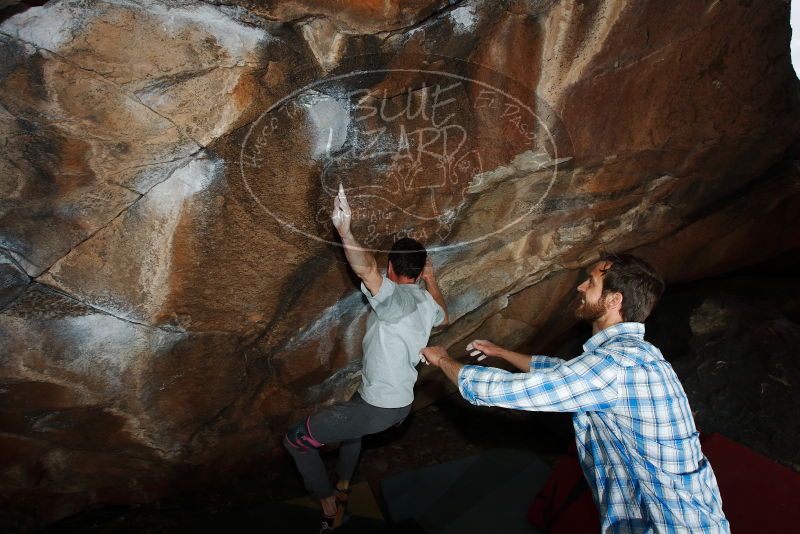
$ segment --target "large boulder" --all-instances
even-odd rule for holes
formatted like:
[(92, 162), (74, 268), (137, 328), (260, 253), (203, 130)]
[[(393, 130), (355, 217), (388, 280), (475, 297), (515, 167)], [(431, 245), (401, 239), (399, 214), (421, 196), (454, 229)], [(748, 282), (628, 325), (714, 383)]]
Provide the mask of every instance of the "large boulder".
[(789, 5), (784, 2), (576, 2), (479, 1), (353, 2), (339, 10), (325, 2), (64, 0), (19, 10), (0, 24), (0, 123), (4, 146), (0, 164), (0, 422), (2, 492), (11, 517), (46, 522), (96, 502), (129, 502), (150, 499), (168, 490), (180, 471), (220, 471), (277, 454), (283, 427), (317, 405), (347, 396), (358, 384), (366, 308), (328, 220), (332, 194), (342, 183), (355, 206), (357, 237), (386, 263), (385, 251), (398, 235), (418, 236), (430, 246), (453, 321), (433, 341), (454, 346), (478, 334), (526, 348), (553, 342), (572, 324), (568, 309), (579, 270), (593, 260), (599, 248), (638, 251), (678, 281), (720, 273), (798, 245), (800, 194), (794, 141), (799, 137), (798, 82), (789, 60)]

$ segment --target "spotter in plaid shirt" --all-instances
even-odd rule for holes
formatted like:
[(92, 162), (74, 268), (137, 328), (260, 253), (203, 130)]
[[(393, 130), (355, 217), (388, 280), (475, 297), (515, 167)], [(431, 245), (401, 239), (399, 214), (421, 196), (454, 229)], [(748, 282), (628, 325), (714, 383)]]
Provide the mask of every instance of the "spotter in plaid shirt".
[(569, 361), (543, 356), (532, 356), (529, 373), (510, 373), (500, 369), (466, 365), (459, 373), (459, 388), (463, 397), (473, 404), (539, 411), (575, 412), (573, 420), (579, 457), (602, 517), (602, 532), (730, 532), (722, 511), (721, 500), (712, 468), (701, 452), (698, 436), (684, 391), (669, 363), (664, 360), (659, 350), (644, 340), (644, 324), (628, 322), (616, 324), (592, 336), (586, 343), (583, 355)]
[(535, 411), (574, 412), (573, 421), (580, 460), (601, 515), (601, 532), (639, 533), (706, 532), (729, 532), (714, 472), (701, 451), (697, 432), (686, 396), (676, 374), (657, 348), (644, 340), (644, 324), (664, 290), (663, 280), (648, 263), (632, 255), (604, 255), (577, 289), (582, 297), (575, 316), (591, 323), (595, 334), (584, 344), (584, 354), (570, 361), (542, 356), (532, 357), (505, 349), (485, 340), (475, 340), (466, 348), (506, 360), (525, 373), (511, 373), (498, 369), (462, 364), (449, 357), (444, 347), (428, 347), (421, 352), (426, 362), (440, 368), (458, 387), (463, 397), (471, 403)]

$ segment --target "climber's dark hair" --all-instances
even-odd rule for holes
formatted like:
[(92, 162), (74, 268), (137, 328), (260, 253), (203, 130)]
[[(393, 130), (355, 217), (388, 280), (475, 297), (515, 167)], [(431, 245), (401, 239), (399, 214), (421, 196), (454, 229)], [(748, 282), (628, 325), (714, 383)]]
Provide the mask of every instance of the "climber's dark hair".
[(416, 279), (421, 273), (425, 265), (427, 257), (427, 253), (425, 247), (417, 241), (411, 238), (406, 237), (398, 240), (394, 243), (388, 257), (388, 261), (392, 264), (395, 274), (410, 277)]
[(620, 292), (623, 297), (621, 309), (621, 314), (623, 321), (638, 322), (644, 322), (655, 307), (663, 293), (665, 285), (661, 277), (650, 264), (639, 258), (630, 254), (616, 254), (602, 251), (600, 261), (611, 262), (610, 266), (603, 271), (603, 296), (611, 292)]

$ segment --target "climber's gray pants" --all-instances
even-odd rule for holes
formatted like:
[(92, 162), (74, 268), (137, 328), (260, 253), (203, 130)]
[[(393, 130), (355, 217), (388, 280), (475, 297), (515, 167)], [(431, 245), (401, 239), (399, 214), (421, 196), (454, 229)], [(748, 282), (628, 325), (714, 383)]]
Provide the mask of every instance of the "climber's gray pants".
[(349, 401), (326, 408), (291, 427), (284, 438), (283, 442), (285, 447), (293, 457), (307, 489), (315, 498), (322, 499), (333, 495), (333, 489), (318, 450), (322, 445), (340, 442), (340, 455), (336, 470), (340, 480), (351, 480), (356, 467), (361, 448), (361, 440), (362, 436), (380, 432), (403, 421), (411, 409), (411, 405), (400, 408), (380, 408), (368, 404), (356, 393)]

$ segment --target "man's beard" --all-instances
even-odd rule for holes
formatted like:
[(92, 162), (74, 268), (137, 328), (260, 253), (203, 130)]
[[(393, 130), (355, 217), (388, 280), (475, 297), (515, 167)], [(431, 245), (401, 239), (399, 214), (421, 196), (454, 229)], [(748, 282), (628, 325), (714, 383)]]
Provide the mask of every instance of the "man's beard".
[(602, 299), (592, 303), (586, 301), (578, 306), (575, 312), (576, 319), (583, 320), (589, 322), (593, 322), (598, 320), (605, 314), (606, 310), (603, 300)]

